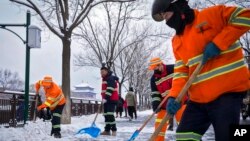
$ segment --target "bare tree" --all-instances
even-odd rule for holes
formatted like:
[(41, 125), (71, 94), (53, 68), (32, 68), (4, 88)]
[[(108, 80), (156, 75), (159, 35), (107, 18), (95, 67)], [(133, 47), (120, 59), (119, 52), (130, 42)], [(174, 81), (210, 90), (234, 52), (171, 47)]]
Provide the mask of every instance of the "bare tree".
[(103, 62), (113, 62), (117, 57), (121, 51), (130, 46), (135, 42), (133, 41), (129, 41), (129, 36), (131, 35), (131, 31), (129, 28), (128, 23), (134, 19), (138, 20), (142, 17), (132, 17), (132, 13), (137, 10), (133, 3), (126, 3), (116, 4), (104, 3), (101, 8), (102, 12), (106, 11), (105, 12), (105, 18), (98, 22), (93, 18), (88, 18), (88, 20), (80, 26), (80, 31), (74, 35), (76, 35), (85, 40), (85, 41), (80, 43), (83, 44), (83, 49), (91, 52), (95, 52), (93, 57), (93, 53), (89, 54), (89, 52), (83, 52), (86, 54), (81, 54), (76, 56), (75, 63), (76, 66), (89, 66), (100, 67)]
[[(82, 46), (90, 51), (85, 54), (80, 54), (76, 55), (75, 64), (77, 66), (89, 66), (100, 67), (103, 62), (110, 62), (108, 67), (113, 66), (112, 69), (117, 76), (117, 74), (114, 65), (116, 59), (118, 58), (119, 54), (127, 48), (129, 48), (137, 42), (139, 42), (146, 37), (141, 34), (137, 35), (132, 38), (134, 39), (130, 38), (132, 34), (130, 29), (129, 24), (132, 20), (141, 20), (144, 15), (140, 16), (134, 17), (132, 13), (138, 9), (138, 4), (130, 3), (119, 3), (121, 4), (104, 3), (102, 6), (102, 10), (105, 11), (105, 18), (99, 22), (95, 22), (94, 26), (93, 18), (86, 20), (87, 24), (84, 23), (80, 28), (80, 33), (75, 34), (78, 36), (85, 39), (86, 45)], [(123, 82), (123, 77), (120, 81), (120, 87)], [(90, 30), (87, 26), (91, 27)], [(119, 90), (121, 91), (121, 86)]]
[[(147, 22), (144, 11), (141, 11), (143, 4), (139, 3), (125, 3), (121, 4), (103, 4), (103, 8), (105, 12), (106, 16), (99, 22), (95, 22), (95, 24), (89, 19), (86, 24), (81, 25), (79, 33), (74, 34), (80, 37), (80, 39), (84, 38), (86, 40), (81, 42), (84, 52), (76, 55), (74, 62), (75, 66), (79, 67), (88, 66), (100, 67), (103, 62), (112, 62), (112, 66), (111, 68), (115, 75), (119, 76), (119, 94), (121, 94), (122, 90), (123, 83), (128, 80), (128, 73), (133, 63), (134, 58), (138, 55), (136, 52), (137, 48), (142, 47), (144, 51), (151, 47), (160, 46), (160, 40), (154, 42), (150, 42), (149, 45), (143, 47), (139, 44), (156, 37), (160, 39), (170, 37), (170, 35), (165, 33), (159, 32), (160, 31), (155, 32), (149, 23)], [(111, 9), (119, 14), (115, 15), (111, 10)], [(89, 24), (90, 29), (86, 28), (87, 24)]]
[(148, 94), (150, 94), (149, 79), (150, 81), (150, 73), (147, 68), (148, 68), (149, 57), (152, 53), (155, 48), (154, 46), (148, 46), (148, 43), (150, 42), (143, 42), (137, 45), (140, 46), (134, 51), (136, 55), (133, 58), (131, 62), (132, 62), (129, 66), (128, 76), (127, 80), (128, 79), (129, 86), (132, 86), (136, 95), (139, 99), (138, 101), (139, 103), (139, 107), (141, 107), (145, 104), (147, 103), (142, 99), (148, 98)]
[(4, 91), (5, 90), (13, 90), (18, 91), (23, 90), (24, 86), (24, 83), (19, 76), (17, 72), (13, 72), (7, 69), (0, 69), (0, 89)]
[(41, 19), (51, 32), (61, 39), (63, 47), (62, 56), (62, 89), (66, 97), (67, 101), (66, 105), (63, 112), (64, 116), (62, 116), (62, 123), (71, 123), (71, 119), (70, 117), (71, 113), (70, 92), (70, 72), (71, 40), (72, 33), (75, 28), (86, 18), (92, 8), (102, 3), (109, 2), (123, 2), (136, 1), (134, 0), (53, 0), (55, 1), (47, 0), (27, 0), (23, 1), (19, 0), (9, 0), (11, 1), (25, 6), (35, 11), (39, 15)]

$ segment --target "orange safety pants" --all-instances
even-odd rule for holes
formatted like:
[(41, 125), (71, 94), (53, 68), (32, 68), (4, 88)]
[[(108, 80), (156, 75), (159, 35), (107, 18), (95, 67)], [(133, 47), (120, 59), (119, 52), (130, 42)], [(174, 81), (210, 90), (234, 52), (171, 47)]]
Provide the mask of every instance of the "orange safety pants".
[[(155, 120), (155, 130), (158, 127), (165, 115), (167, 113), (166, 110), (161, 109), (157, 114), (157, 116)], [(165, 139), (165, 133), (167, 129), (168, 123), (169, 122), (166, 122), (161, 130), (161, 131), (155, 139), (154, 141), (164, 141)], [(186, 105), (183, 105), (177, 112), (175, 116), (175, 118), (177, 122), (178, 125), (181, 119), (182, 114), (186, 107)]]

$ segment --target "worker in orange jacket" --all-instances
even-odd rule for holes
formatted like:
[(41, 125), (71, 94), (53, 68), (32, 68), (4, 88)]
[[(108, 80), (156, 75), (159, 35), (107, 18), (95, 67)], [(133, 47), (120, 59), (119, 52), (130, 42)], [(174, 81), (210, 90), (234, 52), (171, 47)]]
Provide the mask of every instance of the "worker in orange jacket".
[(202, 61), (203, 67), (201, 71), (196, 78), (188, 90), (190, 99), (184, 112), (180, 123), (177, 130), (176, 140), (199, 140), (212, 123), (214, 129), (216, 141), (228, 141), (230, 136), (229, 131), (229, 125), (234, 124), (239, 124), (240, 112), (240, 107), (243, 98), (250, 86), (248, 77), (249, 73), (245, 63), (241, 45), (238, 40), (240, 37), (250, 29), (250, 9), (238, 7), (232, 7), (221, 5), (213, 6), (199, 11), (195, 9), (191, 9), (188, 4), (187, 0), (154, 0), (152, 8), (152, 16), (155, 21), (166, 21), (166, 25), (176, 30), (176, 34), (172, 40), (173, 51), (176, 59), (174, 71), (173, 82), (172, 88), (169, 94), (166, 108), (169, 113), (174, 115), (180, 107), (179, 103), (175, 102), (175, 99), (197, 66), (200, 61)]
[(54, 133), (54, 137), (57, 138), (61, 138), (61, 134), (60, 133), (61, 129), (60, 126), (62, 113), (66, 100), (63, 93), (61, 89), (57, 84), (52, 81), (52, 77), (50, 76), (45, 76), (43, 80), (39, 80), (35, 85), (36, 90), (36, 94), (38, 94), (41, 86), (44, 88), (45, 95), (46, 99), (44, 103), (37, 107), (38, 112), (39, 111), (44, 108), (49, 107), (51, 111), (52, 115), (52, 120), (51, 122), (52, 124), (51, 137)]
[[(159, 57), (155, 57), (150, 60), (150, 64), (148, 69), (154, 71), (154, 73), (152, 76), (150, 81), (152, 94), (151, 93), (153, 111), (157, 112), (157, 116), (155, 120), (155, 129), (158, 128), (158, 127), (166, 113), (166, 102), (164, 102), (159, 111), (156, 111), (158, 106), (162, 102), (165, 97), (167, 97), (170, 90), (172, 86), (172, 80), (173, 76), (174, 66), (173, 64), (167, 65), (165, 65)], [(165, 139), (165, 133), (167, 128), (167, 126), (169, 130), (173, 130), (173, 118), (171, 118), (167, 124), (166, 122), (161, 130), (161, 131), (154, 140), (155, 141), (164, 141)], [(180, 110), (179, 109), (175, 117), (178, 124), (181, 119), (181, 116), (186, 106), (183, 102), (183, 105)]]

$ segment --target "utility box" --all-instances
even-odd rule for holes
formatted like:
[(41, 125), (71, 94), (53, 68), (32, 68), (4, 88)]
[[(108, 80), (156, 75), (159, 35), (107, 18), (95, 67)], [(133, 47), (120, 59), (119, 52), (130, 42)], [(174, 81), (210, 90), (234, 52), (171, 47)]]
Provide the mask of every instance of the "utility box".
[(41, 29), (39, 27), (32, 25), (30, 25), (28, 31), (29, 29), (28, 33), (29, 31), (28, 36), (28, 46), (31, 48), (41, 48)]

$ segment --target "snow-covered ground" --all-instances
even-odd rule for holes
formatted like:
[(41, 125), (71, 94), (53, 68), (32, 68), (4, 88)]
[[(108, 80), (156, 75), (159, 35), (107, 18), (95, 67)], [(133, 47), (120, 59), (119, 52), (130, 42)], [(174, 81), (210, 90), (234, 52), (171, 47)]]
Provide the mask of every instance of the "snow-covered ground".
[[(129, 123), (128, 118), (116, 118), (117, 124), (117, 129), (118, 129), (116, 137), (108, 136), (100, 136), (96, 139), (92, 138), (88, 135), (84, 134), (85, 135), (74, 135), (80, 128), (90, 127), (95, 115), (90, 115), (78, 117), (72, 117), (72, 124), (66, 125), (61, 125), (62, 132), (61, 130), (62, 138), (60, 139), (56, 139), (50, 136), (51, 126), (51, 122), (44, 122), (39, 119), (34, 123), (29, 121), (28, 124), (21, 128), (6, 128), (0, 125), (0, 141), (57, 141), (101, 141), (124, 141), (128, 140), (134, 131), (141, 126), (144, 121), (152, 112), (150, 109), (146, 111), (138, 112), (138, 119), (130, 122)], [(138, 141), (146, 141), (154, 131), (154, 119), (152, 119), (145, 128), (144, 128), (136, 139)], [(96, 124), (102, 131), (104, 127), (104, 117), (100, 114), (97, 119)], [(175, 131), (167, 131), (166, 140), (171, 141), (175, 140)], [(211, 129), (210, 129), (203, 138), (205, 140), (213, 140), (213, 133)], [(174, 130), (177, 127), (175, 126)]]

